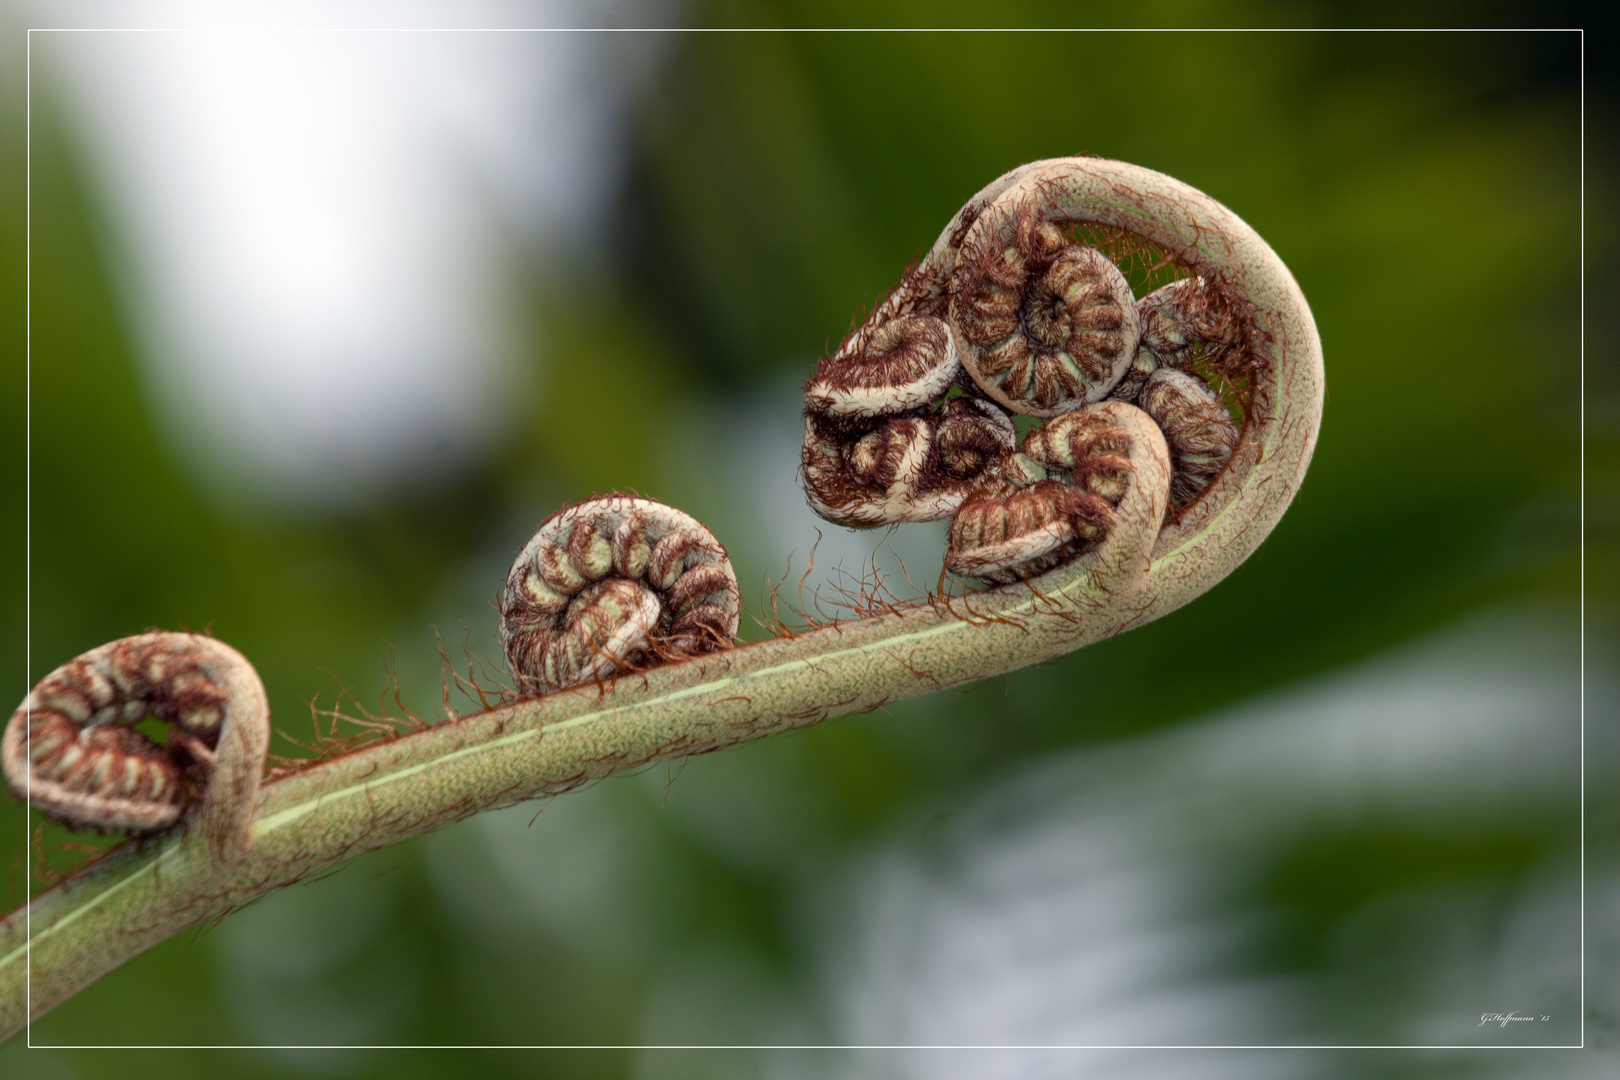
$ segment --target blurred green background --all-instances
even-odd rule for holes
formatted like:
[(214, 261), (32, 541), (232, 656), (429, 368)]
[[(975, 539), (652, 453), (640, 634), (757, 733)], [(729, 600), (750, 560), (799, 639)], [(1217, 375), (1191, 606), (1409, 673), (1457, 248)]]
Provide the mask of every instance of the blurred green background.
[[(1274, 246), (1304, 286), (1324, 342), (1329, 388), (1320, 444), (1301, 496), (1259, 553), (1215, 591), (1171, 617), (1043, 668), (592, 788), (547, 807), (518, 807), (380, 853), (140, 957), (34, 1025), (36, 1044), (528, 1045), (970, 1043), (1475, 1045), (1578, 1043), (1582, 448), (1579, 40), (1574, 34), (763, 34), (676, 37), (629, 111), (626, 179), (599, 245), (572, 262), (522, 268), (533, 374), (519, 430), (476, 469), (433, 486), (316, 515), (228, 509), (193, 482), (155, 420), (82, 149), (49, 80), (34, 73), (31, 214), (24, 218), (20, 98), (8, 92), (3, 229), (6, 490), (4, 664), (14, 694), (72, 654), (150, 626), (209, 628), (258, 664), (282, 730), (307, 736), (306, 704), (342, 684), (373, 700), (396, 660), (406, 704), (429, 713), (440, 697), (434, 634), (494, 654), (494, 594), (509, 557), (550, 509), (598, 490), (633, 487), (707, 521), (732, 551), (751, 611), (790, 558), (763, 482), (793, 501), (799, 380), (984, 181), (1027, 159), (1091, 152), (1166, 171), (1226, 202)], [(1614, 1065), (1620, 872), (1614, 854), (1615, 384), (1611, 335), (1591, 335), (1585, 371), (1588, 1046), (1577, 1051), (1211, 1055), (583, 1050), (455, 1056), (429, 1051), (0, 1051), (0, 1071), (49, 1077), (258, 1075), (487, 1076), (1599, 1076)], [(1587, 148), (1585, 294), (1599, 328), (1616, 292), (1609, 151)], [(12, 905), (34, 860), (24, 807), (0, 804)], [(771, 22), (782, 13), (742, 3), (695, 10), (696, 23)], [(32, 235), (32, 364), (24, 368), (24, 228)], [(1170, 14), (1177, 21), (1243, 20), (1248, 7), (1198, 4)], [(890, 542), (925, 559), (939, 532), (921, 527)], [(1501, 1030), (1478, 1015), (1512, 1010), (1550, 1018)], [(70, 834), (47, 829), (39, 846), (60, 867)], [(870, 553), (872, 540), (828, 537), (832, 551)]]

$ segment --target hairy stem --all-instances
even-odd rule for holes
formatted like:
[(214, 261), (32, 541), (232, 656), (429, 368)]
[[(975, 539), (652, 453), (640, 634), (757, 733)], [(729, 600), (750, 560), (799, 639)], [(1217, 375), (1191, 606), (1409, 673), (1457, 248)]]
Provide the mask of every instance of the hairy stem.
[(1068, 220), (1125, 228), (1166, 249), (1197, 273), (1225, 273), (1260, 315), (1271, 351), (1233, 462), (1189, 514), (1161, 530), (1170, 475), (1163, 440), (1151, 423), (1134, 442), (1135, 484), (1114, 534), (1098, 550), (1030, 582), (757, 643), (619, 679), (611, 689), (584, 688), (525, 701), (369, 747), (265, 785), (257, 792), (251, 843), (242, 861), (223, 865), (195, 827), (119, 849), (0, 921), (0, 1039), (147, 948), (193, 923), (222, 916), (275, 888), (294, 883), (350, 857), (493, 808), (570, 790), (625, 768), (714, 750), (1038, 663), (1158, 618), (1200, 595), (1234, 568), (1264, 539), (1296, 492), (1315, 442), (1322, 401), (1321, 347), (1302, 294), (1281, 261), (1250, 228), (1216, 201), (1168, 177), (1117, 161), (1067, 159), (1019, 169), (1019, 177), (1040, 176), (1054, 213)]

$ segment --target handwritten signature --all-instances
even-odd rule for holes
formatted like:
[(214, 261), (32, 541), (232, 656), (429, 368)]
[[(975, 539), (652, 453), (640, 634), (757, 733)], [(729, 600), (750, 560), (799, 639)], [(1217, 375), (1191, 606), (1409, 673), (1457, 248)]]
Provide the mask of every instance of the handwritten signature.
[[(1522, 1016), (1513, 1011), (1506, 1014), (1496, 1013), (1482, 1013), (1478, 1026), (1482, 1027), (1488, 1023), (1497, 1023), (1501, 1028), (1505, 1028), (1510, 1022), (1535, 1022), (1539, 1018), (1535, 1016)], [(1541, 1015), (1538, 1020), (1545, 1022), (1551, 1020), (1549, 1015)]]

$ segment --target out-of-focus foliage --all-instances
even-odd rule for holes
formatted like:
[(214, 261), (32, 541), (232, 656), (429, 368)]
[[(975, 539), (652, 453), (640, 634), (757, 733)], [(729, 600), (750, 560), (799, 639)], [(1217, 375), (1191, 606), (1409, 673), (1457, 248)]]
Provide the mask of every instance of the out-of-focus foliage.
[[(23, 665), (23, 232), (20, 161), (7, 158), (3, 250), (7, 456), (5, 671), (15, 692), (78, 651), (148, 626), (208, 628), (256, 661), (283, 730), (306, 734), (305, 704), (341, 682), (374, 699), (395, 646), (405, 702), (424, 714), (440, 699), (433, 624), (452, 648), (494, 653), (492, 598), (507, 560), (538, 520), (562, 502), (608, 487), (638, 489), (690, 509), (732, 547), (751, 607), (787, 561), (758, 485), (790, 492), (797, 437), (797, 380), (895, 280), (973, 190), (1019, 161), (1078, 152), (1123, 158), (1172, 174), (1223, 200), (1268, 239), (1302, 282), (1324, 340), (1329, 392), (1320, 446), (1300, 498), (1262, 549), (1226, 583), (1176, 615), (1047, 667), (593, 789), (584, 794), (463, 824), (161, 946), (61, 1007), (33, 1030), (36, 1043), (478, 1044), (793, 1043), (839, 1040), (838, 920), (866, 918), (855, 902), (889, 850), (951, 843), (953, 812), (1033, 769), (1180, 735), (1205, 713), (1401, 646), (1478, 609), (1533, 610), (1569, 672), (1580, 596), (1580, 172), (1576, 37), (1569, 35), (783, 34), (683, 36), (634, 118), (632, 170), (611, 237), (580, 278), (549, 264), (532, 281), (537, 375), (528, 431), (479, 476), (328, 519), (228, 518), (187, 485), (146, 410), (99, 218), (48, 83), (33, 97), (29, 656)], [(1427, 904), (1470, 910), (1574, 871), (1578, 774), (1566, 756), (1568, 795), (1504, 803), (1482, 818), (1410, 809), (1271, 833), (1263, 873), (1227, 882), (1254, 938), (1219, 961), (1230, 976), (1384, 995), (1279, 1028), (1290, 1041), (1400, 1042), (1404, 911)], [(384, 1075), (742, 1076), (781, 1070), (885, 1072), (882, 1060), (562, 1051), (546, 1057), (276, 1051), (232, 1056), (231, 1072)], [(1591, 343), (1586, 380), (1589, 625), (1605, 632), (1615, 585), (1613, 352), (1607, 339)], [(212, 1055), (26, 1057), (13, 1045), (0, 1060), (57, 1076), (213, 1075), (228, 1064)], [(1478, 1055), (1311, 1061), (1322, 1075), (1511, 1075)], [(1614, 295), (1608, 173), (1588, 173), (1588, 297)], [(0, 806), (14, 903), (29, 863), (23, 808)], [(1597, 790), (1588, 825), (1613, 839), (1613, 796)], [(712, 22), (768, 20), (754, 5), (716, 5)], [(1209, 808), (1169, 824), (1195, 847)], [(1480, 1000), (1473, 1011), (1535, 1010), (1532, 1002)], [(1613, 1014), (1592, 1019), (1588, 1039), (1614, 1039)], [(1226, 17), (1202, 6), (1176, 21)]]

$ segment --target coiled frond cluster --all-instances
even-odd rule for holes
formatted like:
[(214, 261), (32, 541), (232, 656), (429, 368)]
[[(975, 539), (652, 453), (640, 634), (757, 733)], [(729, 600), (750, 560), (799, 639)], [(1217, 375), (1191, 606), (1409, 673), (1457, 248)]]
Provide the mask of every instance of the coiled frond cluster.
[[(924, 259), (806, 383), (802, 477), (811, 506), (830, 522), (857, 527), (951, 518), (946, 568), (990, 583), (1007, 583), (1047, 571), (1106, 538), (1131, 477), (1123, 410), (1143, 409), (1166, 437), (1173, 464), (1170, 506), (1185, 507), (1224, 469), (1239, 441), (1239, 428), (1227, 406), (1195, 368), (1239, 338), (1241, 302), (1217, 282), (1188, 276), (1136, 300), (1122, 270), (1102, 251), (1070, 239), (1078, 220), (1065, 217), (1060, 196), (1065, 161), (1035, 163), (1004, 175), (968, 202)], [(1018, 441), (1015, 413), (1046, 420)]]

